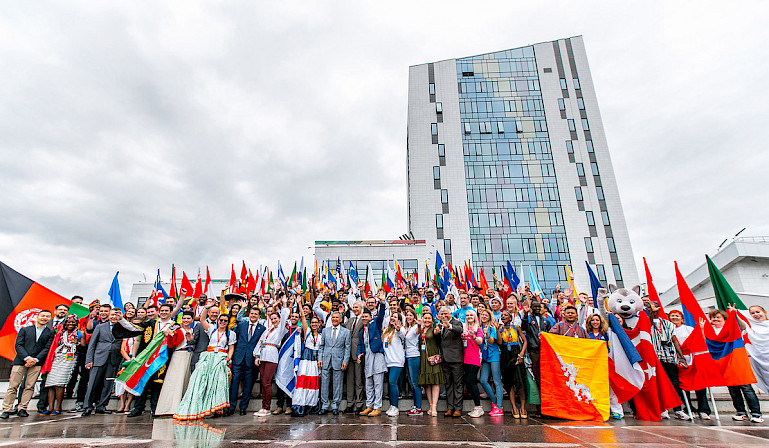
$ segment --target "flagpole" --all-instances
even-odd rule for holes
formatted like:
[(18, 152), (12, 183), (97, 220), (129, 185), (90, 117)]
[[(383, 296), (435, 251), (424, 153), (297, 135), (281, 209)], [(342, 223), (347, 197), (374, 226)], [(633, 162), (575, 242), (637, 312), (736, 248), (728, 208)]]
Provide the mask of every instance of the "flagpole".
[(707, 390), (710, 396), (713, 407), (713, 408), (715, 414), (716, 420), (720, 422), (720, 417), (717, 408), (713, 393), (712, 392), (711, 388), (707, 388)]
[(688, 391), (682, 391), (682, 394), (684, 398), (684, 400), (686, 404), (687, 410), (689, 415), (690, 421), (693, 421), (693, 417), (688, 397)]

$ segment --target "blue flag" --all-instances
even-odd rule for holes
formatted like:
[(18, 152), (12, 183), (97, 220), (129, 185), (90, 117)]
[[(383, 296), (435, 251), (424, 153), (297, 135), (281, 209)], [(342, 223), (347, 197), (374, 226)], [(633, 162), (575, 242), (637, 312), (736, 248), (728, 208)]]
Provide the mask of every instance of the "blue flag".
[(113, 279), (111, 286), (109, 290), (108, 294), (112, 303), (113, 307), (123, 309), (123, 304), (120, 289), (118, 281), (118, 277), (119, 271), (118, 271)]
[(507, 261), (506, 275), (513, 291), (517, 291), (517, 289), (520, 283), (520, 279), (514, 270), (512, 265), (511, 265), (510, 261)]
[(351, 282), (351, 283), (356, 285), (357, 287), (358, 281), (358, 276), (357, 271), (353, 265), (351, 261), (349, 263), (349, 269), (348, 271)]
[(598, 308), (598, 301), (597, 297), (598, 293), (598, 289), (602, 287), (600, 282), (596, 275), (591, 268), (586, 260), (586, 264), (590, 280), (591, 287), (593, 299), (593, 303), (594, 307)]

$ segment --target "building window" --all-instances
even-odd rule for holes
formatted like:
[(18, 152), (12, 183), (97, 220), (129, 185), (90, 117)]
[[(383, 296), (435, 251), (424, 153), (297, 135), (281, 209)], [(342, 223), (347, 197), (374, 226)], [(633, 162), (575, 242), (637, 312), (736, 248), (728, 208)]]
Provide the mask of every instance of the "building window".
[(605, 265), (599, 264), (597, 266), (596, 264), (597, 271), (597, 275), (599, 280), (604, 283), (606, 282), (606, 274), (604, 266)]
[(466, 134), (470, 134), (471, 132), (471, 124), (467, 122), (465, 122), (464, 125), (464, 133)]
[(583, 196), (582, 191), (580, 186), (576, 186), (575, 188), (574, 186), (575, 194), (577, 201), (583, 201)]
[(447, 256), (451, 255), (451, 240), (449, 239), (445, 239), (444, 242), (444, 254)]
[(437, 136), (438, 134), (438, 128), (437, 123), (432, 123), (431, 126), (431, 133), (433, 136)]
[(443, 227), (443, 215), (441, 214), (436, 214), (436, 228), (438, 229), (442, 229)]
[(580, 121), (582, 121), (582, 126), (584, 131), (588, 131), (590, 130), (588, 120), (585, 118), (584, 118)]
[(579, 177), (584, 177), (585, 175), (584, 168), (582, 163), (578, 163), (576, 164), (577, 172)]
[(439, 157), (445, 157), (445, 145), (443, 144), (439, 144), (438, 147), (438, 153)]
[(586, 214), (587, 222), (589, 226), (595, 226), (595, 222), (593, 212), (591, 211), (587, 211)]
[(597, 186), (596, 189), (597, 198), (600, 200), (605, 200), (605, 198), (603, 190), (601, 186)]
[(515, 122), (516, 132), (519, 133), (523, 132), (522, 122), (517, 120)]
[(564, 98), (559, 98), (557, 99), (558, 105), (558, 107), (560, 111), (564, 111), (566, 110)]
[(593, 162), (591, 164), (591, 170), (593, 175), (595, 176), (599, 176), (599, 172), (598, 168), (597, 163)]
[(601, 214), (602, 219), (603, 223), (605, 226), (609, 226), (610, 225), (609, 216), (607, 211), (602, 211)]
[(585, 237), (584, 240), (587, 253), (593, 253), (594, 251), (591, 237)]
[(441, 192), (441, 203), (443, 204), (447, 204), (448, 202), (448, 192), (446, 189), (442, 189)]
[(434, 180), (440, 180), (440, 167), (436, 166), (434, 166), (433, 170), (434, 176)]
[(594, 152), (594, 148), (592, 140), (587, 140), (586, 143), (588, 153), (592, 153)]
[(480, 132), (483, 134), (489, 134), (492, 132), (491, 129), (491, 124), (487, 122), (480, 122), (479, 124), (480, 128)]
[(560, 80), (560, 85), (562, 90), (567, 90), (567, 86), (566, 79), (562, 78)]
[(570, 154), (574, 154), (573, 142), (570, 140), (568, 141), (566, 141), (566, 145), (567, 153)]
[(615, 280), (617, 282), (618, 282), (622, 281), (622, 277), (620, 267), (619, 265), (613, 264), (612, 266), (614, 274)]
[(573, 82), (575, 90), (579, 90), (581, 89), (579, 79), (577, 78), (573, 78)]
[(609, 237), (607, 238), (607, 242), (608, 248), (610, 253), (616, 253), (616, 248), (614, 242), (613, 237)]
[(503, 133), (505, 132), (504, 127), (504, 123), (502, 122), (497, 122), (497, 127), (498, 133), (502, 134)]
[(435, 95), (435, 84), (433, 83), (429, 83), (429, 94), (431, 95)]
[(575, 123), (573, 119), (568, 119), (567, 121), (569, 130), (573, 132), (577, 130), (576, 129)]
[(577, 105), (579, 110), (585, 110), (585, 107), (583, 98), (579, 97), (578, 99), (577, 97)]

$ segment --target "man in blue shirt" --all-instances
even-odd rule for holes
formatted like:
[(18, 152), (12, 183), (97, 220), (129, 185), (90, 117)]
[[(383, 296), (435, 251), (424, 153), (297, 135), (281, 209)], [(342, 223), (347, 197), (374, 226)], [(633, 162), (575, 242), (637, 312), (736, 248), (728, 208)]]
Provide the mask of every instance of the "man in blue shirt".
[(464, 324), (465, 322), (465, 315), (468, 310), (474, 310), (470, 303), (469, 295), (465, 292), (460, 292), (460, 308), (453, 312), (452, 317), (453, 317), (459, 320)]

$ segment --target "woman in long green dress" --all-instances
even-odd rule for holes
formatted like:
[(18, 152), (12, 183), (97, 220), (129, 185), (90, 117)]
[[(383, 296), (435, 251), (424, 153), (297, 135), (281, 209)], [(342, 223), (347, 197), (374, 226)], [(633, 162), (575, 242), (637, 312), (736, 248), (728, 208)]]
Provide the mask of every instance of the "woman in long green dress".
[(440, 343), (439, 345), (440, 332), (435, 326), (433, 316), (428, 312), (424, 312), (420, 321), (421, 330), (420, 339), (420, 369), (418, 377), (418, 385), (424, 386), (426, 394), (430, 407), (427, 415), (437, 417), (437, 405), (440, 394), (440, 385), (445, 383), (445, 379), (440, 360)]

